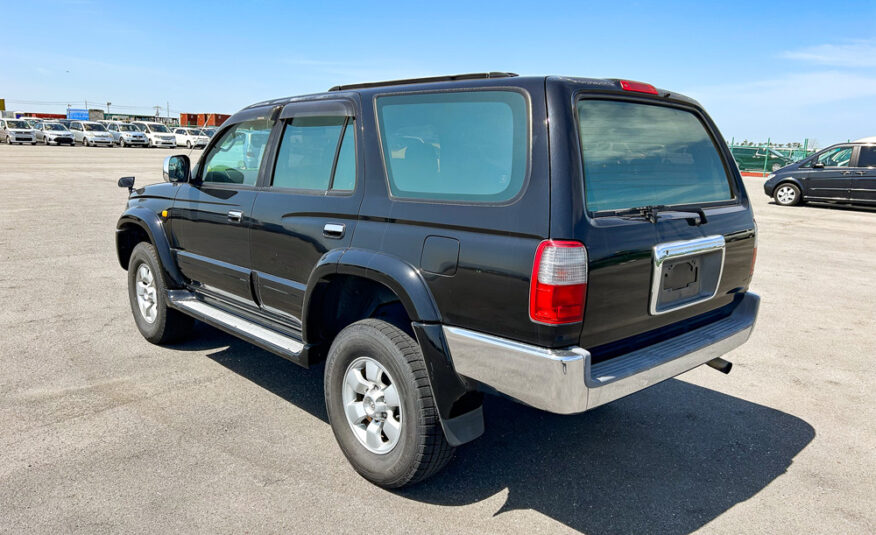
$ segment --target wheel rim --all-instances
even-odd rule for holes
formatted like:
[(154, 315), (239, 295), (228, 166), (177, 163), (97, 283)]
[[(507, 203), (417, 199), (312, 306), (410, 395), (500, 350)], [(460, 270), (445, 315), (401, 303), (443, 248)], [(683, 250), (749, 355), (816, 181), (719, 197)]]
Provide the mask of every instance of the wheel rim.
[(787, 204), (793, 202), (796, 197), (796, 191), (790, 186), (783, 186), (779, 188), (776, 194), (776, 197), (779, 202), (783, 204)]
[(153, 323), (157, 316), (157, 293), (153, 273), (147, 264), (143, 263), (137, 269), (135, 280), (138, 308), (143, 319), (149, 323)]
[(357, 440), (369, 451), (376, 454), (388, 454), (397, 444), (402, 432), (403, 418), (397, 384), (382, 365), (372, 358), (363, 356), (354, 360), (345, 372), (342, 393), (342, 400), (346, 419)]

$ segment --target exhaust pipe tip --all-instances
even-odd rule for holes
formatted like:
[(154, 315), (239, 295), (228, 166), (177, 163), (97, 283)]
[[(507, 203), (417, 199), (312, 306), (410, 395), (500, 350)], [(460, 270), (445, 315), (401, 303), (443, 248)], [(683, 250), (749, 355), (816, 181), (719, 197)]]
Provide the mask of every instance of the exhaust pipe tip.
[(719, 357), (717, 357), (705, 363), (710, 367), (719, 371), (725, 374), (729, 374), (732, 368), (733, 364), (730, 362)]

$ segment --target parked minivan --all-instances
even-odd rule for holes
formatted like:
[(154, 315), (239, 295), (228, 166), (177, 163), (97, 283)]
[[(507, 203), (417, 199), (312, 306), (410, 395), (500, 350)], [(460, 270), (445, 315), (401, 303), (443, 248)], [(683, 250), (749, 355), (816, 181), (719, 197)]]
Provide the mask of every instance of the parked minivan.
[(17, 119), (0, 119), (0, 141), (4, 141), (11, 145), (16, 143), (21, 144), (27, 143), (32, 144), (36, 144), (36, 138), (33, 129), (25, 120)]
[(791, 206), (807, 201), (871, 205), (876, 204), (876, 142), (852, 142), (832, 145), (801, 161), (785, 167), (768, 176), (764, 186), (764, 193), (773, 198), (778, 205)]
[(155, 147), (176, 148), (176, 137), (167, 126), (161, 123), (153, 122), (133, 122), (132, 124), (144, 132), (149, 140), (149, 147)]

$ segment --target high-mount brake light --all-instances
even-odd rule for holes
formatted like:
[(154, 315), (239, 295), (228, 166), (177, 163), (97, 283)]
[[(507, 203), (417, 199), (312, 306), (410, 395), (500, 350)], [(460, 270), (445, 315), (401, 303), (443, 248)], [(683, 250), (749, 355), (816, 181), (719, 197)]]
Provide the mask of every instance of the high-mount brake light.
[(582, 322), (584, 315), (588, 274), (588, 256), (586, 248), (582, 243), (573, 241), (545, 240), (540, 243), (535, 254), (530, 291), (530, 320), (540, 323), (555, 325)]
[(620, 80), (620, 84), (622, 89), (628, 91), (644, 93), (656, 95), (659, 94), (657, 90), (653, 85), (641, 82), (632, 81), (626, 80)]

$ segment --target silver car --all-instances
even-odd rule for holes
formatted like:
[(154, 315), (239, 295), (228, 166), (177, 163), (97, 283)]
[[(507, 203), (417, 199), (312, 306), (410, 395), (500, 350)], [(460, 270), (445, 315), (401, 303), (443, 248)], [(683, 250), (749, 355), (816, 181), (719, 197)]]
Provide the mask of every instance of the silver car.
[(35, 130), (36, 140), (44, 143), (47, 145), (55, 145), (68, 144), (72, 146), (74, 142), (73, 133), (60, 123), (54, 122), (43, 122), (40, 128)]
[(113, 137), (102, 124), (92, 121), (73, 121), (70, 126), (70, 129), (73, 133), (75, 142), (80, 142), (84, 146), (103, 146), (112, 147), (114, 142)]
[(0, 140), (4, 141), (10, 145), (16, 143), (23, 144), (25, 143), (36, 144), (36, 139), (33, 130), (26, 121), (19, 119), (0, 119)]
[(110, 122), (107, 126), (108, 130), (113, 137), (114, 143), (122, 147), (133, 146), (147, 147), (149, 144), (149, 140), (146, 134), (132, 124), (123, 122)]

